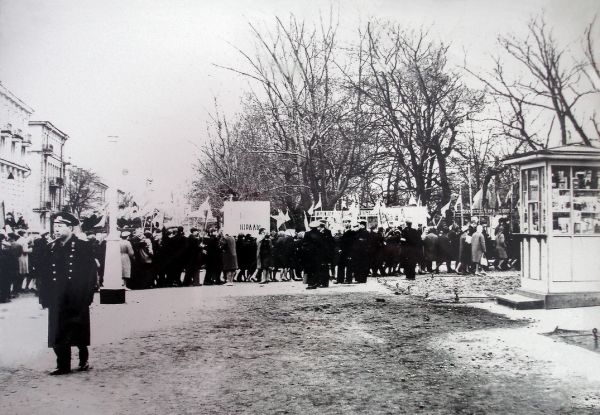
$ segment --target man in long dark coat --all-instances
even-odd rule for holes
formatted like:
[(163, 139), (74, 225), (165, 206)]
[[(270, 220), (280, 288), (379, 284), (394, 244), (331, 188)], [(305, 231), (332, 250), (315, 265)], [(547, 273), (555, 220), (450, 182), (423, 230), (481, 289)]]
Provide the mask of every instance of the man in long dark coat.
[(351, 257), (352, 259), (352, 273), (357, 283), (366, 283), (369, 270), (370, 261), (368, 249), (369, 247), (369, 233), (366, 228), (367, 223), (364, 219), (359, 222), (359, 227), (355, 234)]
[(345, 230), (340, 238), (339, 245), (340, 252), (337, 273), (337, 283), (341, 284), (344, 283), (351, 284), (353, 277), (350, 265), (351, 263), (352, 248), (354, 243), (355, 233), (351, 228), (351, 223), (349, 219), (344, 221)]
[(96, 282), (96, 266), (91, 245), (86, 241), (78, 239), (73, 233), (73, 229), (79, 222), (73, 215), (66, 213), (53, 214), (53, 234), (56, 239), (50, 246), (46, 264), (41, 274), (40, 303), (44, 308), (48, 308), (48, 346), (53, 348), (57, 358), (57, 368), (50, 375), (59, 375), (71, 373), (71, 347), (76, 346), (79, 350), (79, 371), (89, 370), (88, 361), (88, 347), (90, 343), (90, 318), (89, 307), (93, 301), (94, 289)]
[(325, 279), (328, 279), (327, 272), (327, 245), (324, 234), (319, 229), (320, 225), (320, 221), (314, 221), (309, 224), (310, 231), (304, 235), (302, 247), (303, 253), (303, 259), (304, 269), (307, 274), (307, 289), (315, 289), (324, 283)]
[(404, 272), (405, 270), (406, 279), (411, 280), (415, 280), (415, 271), (416, 265), (422, 257), (422, 253), (423, 245), (421, 235), (419, 231), (412, 228), (412, 219), (406, 219), (406, 227), (403, 229), (401, 242), (402, 246), (403, 264)]

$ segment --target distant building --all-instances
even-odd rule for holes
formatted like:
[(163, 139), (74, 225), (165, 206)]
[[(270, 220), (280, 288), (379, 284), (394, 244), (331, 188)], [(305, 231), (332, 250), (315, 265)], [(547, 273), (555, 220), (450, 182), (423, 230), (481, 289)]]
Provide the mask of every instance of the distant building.
[(30, 121), (29, 125), (32, 141), (30, 162), (31, 174), (28, 185), (30, 197), (29, 204), (36, 216), (32, 221), (31, 226), (35, 229), (49, 230), (49, 219), (51, 212), (62, 209), (64, 201), (64, 189), (66, 172), (65, 147), (66, 142), (69, 138), (67, 134), (57, 128), (50, 121)]
[(26, 222), (30, 220), (28, 205), (26, 183), (31, 172), (28, 162), (28, 150), (32, 143), (31, 136), (28, 132), (28, 123), (33, 110), (0, 83), (0, 202), (4, 202), (6, 213), (13, 213), (16, 219), (22, 214)]

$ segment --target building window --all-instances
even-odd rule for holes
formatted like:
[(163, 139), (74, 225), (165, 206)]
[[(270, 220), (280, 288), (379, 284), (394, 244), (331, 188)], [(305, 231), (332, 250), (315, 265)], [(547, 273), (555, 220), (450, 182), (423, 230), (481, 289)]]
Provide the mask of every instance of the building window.
[(529, 233), (536, 234), (545, 232), (545, 213), (546, 207), (542, 196), (544, 193), (544, 175), (545, 169), (542, 167), (522, 170), (522, 196), (521, 200), (523, 205), (522, 212), (523, 233)]
[(569, 234), (600, 234), (600, 168), (581, 166), (552, 166), (552, 209), (553, 231), (554, 235)]

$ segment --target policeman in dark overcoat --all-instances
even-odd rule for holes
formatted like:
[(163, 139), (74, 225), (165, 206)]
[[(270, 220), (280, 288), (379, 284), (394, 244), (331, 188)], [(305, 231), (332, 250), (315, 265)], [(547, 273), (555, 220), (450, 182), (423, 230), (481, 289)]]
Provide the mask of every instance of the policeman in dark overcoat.
[(79, 350), (79, 371), (89, 370), (88, 361), (88, 351), (87, 347), (90, 343), (90, 318), (89, 307), (93, 301), (94, 289), (96, 282), (96, 266), (91, 245), (87, 242), (76, 237), (73, 233), (73, 227), (78, 225), (79, 221), (71, 214), (62, 212), (52, 216), (54, 241), (50, 243), (46, 264), (40, 276), (42, 280), (39, 300), (43, 308), (48, 308), (48, 346), (54, 349), (57, 359), (57, 368), (50, 375), (59, 375), (71, 373), (71, 347), (76, 346)]

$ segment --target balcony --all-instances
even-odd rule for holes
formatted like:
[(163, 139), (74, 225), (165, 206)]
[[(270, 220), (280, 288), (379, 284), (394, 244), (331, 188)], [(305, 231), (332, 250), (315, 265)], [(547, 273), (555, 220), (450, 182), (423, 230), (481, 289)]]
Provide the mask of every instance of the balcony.
[(49, 201), (47, 202), (42, 202), (41, 206), (37, 208), (34, 208), (33, 211), (37, 213), (42, 213), (51, 211), (52, 207), (52, 203)]
[(52, 155), (54, 150), (54, 149), (52, 144), (42, 145), (42, 153), (45, 155)]
[(31, 134), (27, 134), (23, 139), (22, 145), (25, 146), (31, 146), (32, 144)]
[(54, 177), (56, 178), (49, 178), (49, 187), (54, 188), (60, 188), (64, 186), (64, 182), (63, 178), (59, 177)]
[(5, 123), (1, 128), (1, 132), (3, 133), (7, 133), (12, 134), (13, 130), (12, 124), (8, 123)]

